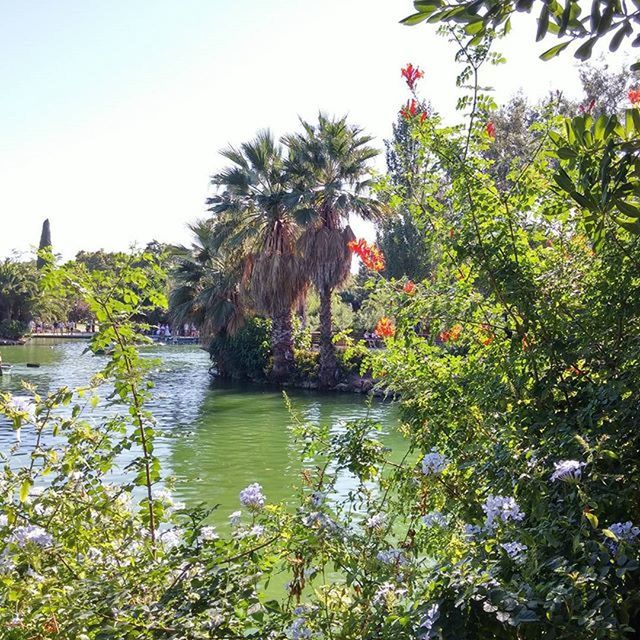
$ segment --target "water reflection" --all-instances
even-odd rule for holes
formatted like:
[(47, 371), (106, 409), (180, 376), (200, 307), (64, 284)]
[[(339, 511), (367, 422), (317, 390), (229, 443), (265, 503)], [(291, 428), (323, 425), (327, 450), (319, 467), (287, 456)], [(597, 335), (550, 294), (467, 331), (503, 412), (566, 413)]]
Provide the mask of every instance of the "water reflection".
[[(226, 520), (227, 515), (238, 507), (238, 493), (246, 484), (261, 482), (270, 501), (285, 501), (291, 497), (300, 477), (301, 459), (289, 429), (291, 420), (279, 390), (260, 387), (211, 383), (208, 374), (208, 355), (196, 346), (153, 347), (143, 349), (144, 357), (159, 358), (159, 364), (152, 374), (155, 385), (153, 400), (148, 404), (158, 421), (157, 454), (161, 457), (165, 473), (176, 476), (176, 497), (192, 506), (202, 502), (209, 505), (220, 504), (220, 510), (215, 519)], [(66, 341), (57, 343), (30, 343), (23, 347), (2, 348), (3, 361), (15, 364), (12, 376), (0, 378), (0, 389), (20, 393), (22, 379), (28, 381), (42, 393), (63, 386), (75, 387), (82, 385), (104, 365), (104, 359), (84, 352), (87, 343)], [(365, 398), (357, 395), (291, 391), (289, 395), (297, 413), (304, 419), (339, 429), (345, 421), (369, 414), (386, 427), (385, 443), (392, 447), (401, 447), (400, 438), (395, 432), (396, 408), (390, 404), (375, 402), (370, 408)], [(0, 421), (0, 447), (5, 453), (14, 441), (12, 426)], [(117, 411), (121, 407), (101, 403), (95, 413), (94, 420)], [(27, 362), (41, 363), (38, 369), (25, 368)], [(25, 428), (22, 442), (28, 446), (30, 435)], [(346, 477), (342, 483), (344, 492), (351, 487)], [(101, 395), (105, 400), (109, 389), (102, 389)]]

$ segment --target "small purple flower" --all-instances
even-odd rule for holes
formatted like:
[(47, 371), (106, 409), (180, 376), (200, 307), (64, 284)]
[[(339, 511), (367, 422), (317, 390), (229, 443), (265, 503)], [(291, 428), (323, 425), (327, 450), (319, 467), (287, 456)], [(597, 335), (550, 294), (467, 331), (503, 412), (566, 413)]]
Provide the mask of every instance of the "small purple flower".
[(261, 485), (257, 483), (253, 483), (240, 492), (240, 503), (252, 511), (259, 511), (265, 507), (266, 499), (262, 491)]
[(517, 542), (509, 542), (501, 544), (501, 546), (506, 552), (510, 559), (519, 564), (525, 561), (525, 557), (526, 551), (528, 550), (528, 546)]
[(326, 498), (326, 493), (319, 491), (314, 491), (310, 497), (310, 501), (312, 505), (316, 508), (320, 507), (324, 502)]
[(242, 511), (237, 510), (231, 514), (230, 513), (229, 519), (231, 526), (236, 527), (240, 524), (241, 519), (242, 515)]
[(425, 476), (442, 473), (449, 463), (448, 459), (434, 448), (431, 452), (425, 455), (422, 461), (422, 471)]
[(385, 527), (387, 522), (386, 515), (383, 513), (378, 513), (373, 515), (366, 521), (365, 526), (369, 529), (375, 530), (379, 531)]
[[(635, 542), (640, 535), (640, 527), (634, 526), (631, 520), (623, 523), (619, 522), (612, 524), (608, 528), (618, 539), (618, 540), (629, 544)], [(605, 542), (611, 552), (612, 553), (616, 553), (618, 549), (618, 545), (614, 540), (609, 539)]]
[(554, 471), (550, 478), (552, 482), (560, 481), (573, 482), (580, 480), (582, 473), (582, 467), (586, 466), (586, 463), (573, 460), (563, 460), (558, 462), (554, 463)]
[(407, 564), (407, 559), (405, 555), (401, 549), (397, 549), (380, 550), (377, 555), (377, 559), (384, 564), (400, 566)]
[(446, 516), (440, 511), (435, 510), (423, 516), (422, 519), (423, 524), (427, 527), (438, 527), (445, 528), (448, 524), (448, 520)]
[(473, 539), (482, 534), (483, 530), (482, 526), (471, 524), (465, 524), (463, 528), (463, 533), (465, 537), (469, 540)]
[(199, 536), (199, 541), (213, 541), (219, 539), (219, 535), (218, 535), (215, 527), (207, 525), (201, 528)]
[(482, 507), (486, 516), (484, 525), (488, 528), (493, 528), (495, 519), (498, 519), (505, 523), (512, 521), (520, 521), (524, 519), (524, 514), (513, 497), (495, 496), (489, 495)]
[(420, 640), (429, 640), (436, 637), (435, 625), (440, 617), (439, 604), (434, 604), (428, 609), (420, 621), (419, 625), (417, 638)]

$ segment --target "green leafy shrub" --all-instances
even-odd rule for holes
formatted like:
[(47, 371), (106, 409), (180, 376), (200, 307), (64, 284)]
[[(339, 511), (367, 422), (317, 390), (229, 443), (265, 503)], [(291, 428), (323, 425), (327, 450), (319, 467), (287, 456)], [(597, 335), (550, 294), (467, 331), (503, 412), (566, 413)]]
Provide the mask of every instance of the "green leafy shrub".
[(295, 367), (294, 382), (316, 382), (318, 378), (319, 368), (319, 352), (311, 349), (294, 349)]
[(271, 321), (263, 318), (253, 317), (233, 335), (220, 334), (213, 338), (209, 346), (209, 353), (219, 376), (234, 379), (244, 379), (258, 381), (262, 381), (267, 378), (270, 365), (270, 343)]
[(5, 320), (0, 323), (0, 338), (4, 338), (10, 340), (17, 340), (28, 334), (28, 326), (26, 322), (15, 320)]

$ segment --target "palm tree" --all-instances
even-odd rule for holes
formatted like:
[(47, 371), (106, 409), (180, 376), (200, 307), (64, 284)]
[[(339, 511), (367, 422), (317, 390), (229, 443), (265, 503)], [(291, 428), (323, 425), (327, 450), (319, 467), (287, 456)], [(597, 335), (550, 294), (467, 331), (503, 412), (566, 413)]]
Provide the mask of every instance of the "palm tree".
[(219, 246), (214, 220), (203, 220), (189, 226), (195, 237), (190, 249), (183, 246), (174, 248), (176, 264), (171, 274), (172, 286), (169, 298), (169, 306), (172, 322), (176, 325), (181, 325), (187, 322), (197, 326), (203, 340), (219, 335), (229, 335), (235, 333), (244, 323), (247, 313), (247, 306), (242, 294), (242, 256), (237, 252), (230, 252)]
[(351, 259), (348, 243), (355, 238), (349, 224), (349, 215), (354, 213), (368, 220), (375, 220), (381, 217), (383, 209), (381, 204), (369, 196), (370, 178), (370, 161), (380, 152), (369, 145), (372, 138), (364, 134), (361, 128), (348, 123), (346, 117), (331, 119), (320, 112), (317, 125), (302, 121), (303, 133), (285, 137), (284, 142), (290, 151), (287, 167), (290, 177), (306, 206), (299, 209), (297, 217), (301, 220), (306, 213), (306, 227), (298, 242), (304, 258), (305, 270), (317, 289), (320, 299), (320, 385), (327, 388), (336, 385), (338, 373), (337, 361), (332, 338), (332, 316), (331, 303), (333, 291), (344, 283), (350, 273)]
[(277, 381), (285, 380), (289, 375), (293, 361), (292, 309), (307, 285), (296, 242), (297, 227), (294, 217), (294, 204), (285, 168), (285, 159), (282, 146), (276, 142), (268, 130), (259, 131), (255, 139), (236, 148), (230, 147), (221, 153), (232, 164), (212, 177), (212, 184), (219, 188), (219, 192), (207, 201), (216, 218), (216, 223), (222, 242), (243, 252), (245, 256), (245, 273), (251, 298), (258, 311), (272, 317), (273, 378)]

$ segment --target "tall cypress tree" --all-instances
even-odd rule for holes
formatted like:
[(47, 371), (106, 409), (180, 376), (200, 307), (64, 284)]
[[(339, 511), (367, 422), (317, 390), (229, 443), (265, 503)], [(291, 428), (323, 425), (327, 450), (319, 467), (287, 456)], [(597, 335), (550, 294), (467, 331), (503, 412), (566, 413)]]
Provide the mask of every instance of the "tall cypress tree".
[[(49, 219), (45, 219), (42, 228), (41, 236), (39, 246), (39, 251), (40, 251), (46, 248), (51, 248), (52, 245), (51, 240), (50, 224)], [(37, 268), (40, 269), (45, 265), (45, 261), (42, 257), (38, 256), (37, 261)]]

